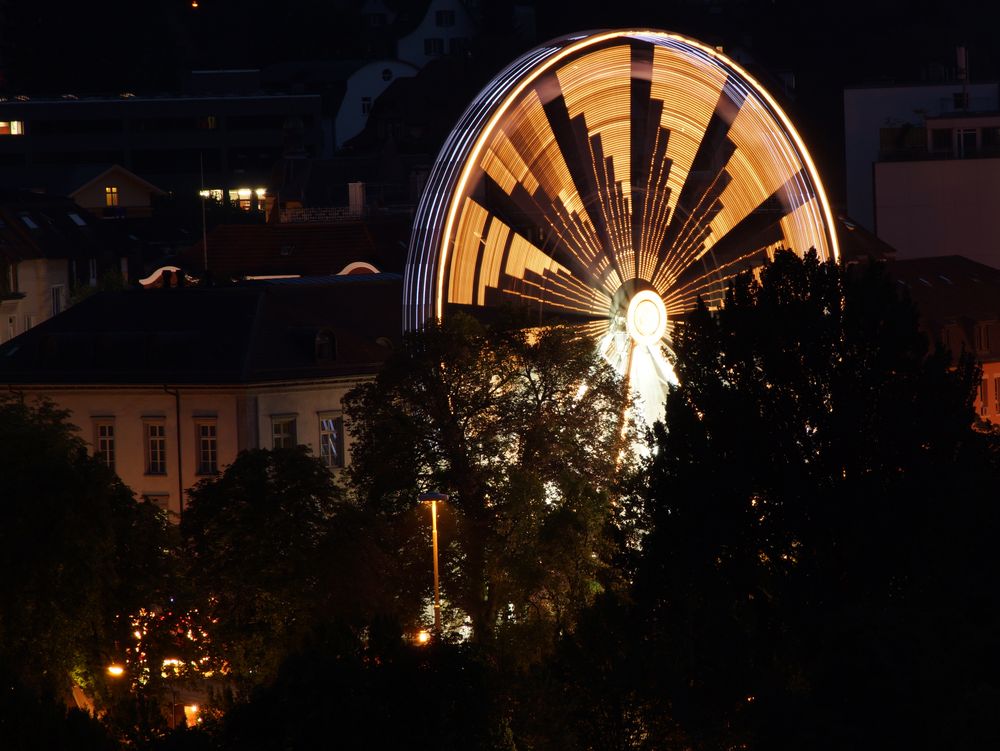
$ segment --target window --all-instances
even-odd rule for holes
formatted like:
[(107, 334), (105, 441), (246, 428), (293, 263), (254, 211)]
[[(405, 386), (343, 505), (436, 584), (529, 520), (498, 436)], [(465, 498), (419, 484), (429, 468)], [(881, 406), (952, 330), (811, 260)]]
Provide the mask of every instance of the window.
[(1000, 376), (996, 376), (994, 379), (994, 412), (1000, 416)]
[(169, 493), (164, 493), (155, 492), (151, 493), (142, 493), (142, 499), (156, 506), (165, 512), (169, 512)]
[(435, 22), (437, 27), (451, 27), (455, 25), (455, 14), (453, 10), (438, 10), (435, 15)]
[(315, 358), (318, 363), (328, 363), (335, 359), (336, 354), (335, 341), (333, 333), (327, 330), (321, 330), (316, 334), (315, 343)]
[(320, 460), (329, 468), (342, 468), (344, 464), (344, 451), (343, 418), (339, 416), (321, 414), (319, 419), (320, 427)]
[(24, 135), (24, 125), (23, 121), (0, 121), (0, 135)]
[(297, 445), (296, 420), (295, 416), (276, 416), (272, 418), (272, 448), (276, 449), (283, 448), (293, 448)]
[(381, 76), (382, 80), (387, 82), (392, 80), (393, 74), (390, 68), (386, 68), (382, 70)]
[(18, 292), (18, 281), (17, 266), (16, 262), (2, 263), (4, 272), (2, 278), (0, 278), (0, 294), (12, 294)]
[(95, 438), (94, 442), (95, 450), (94, 456), (112, 470), (115, 470), (115, 438), (114, 421), (110, 419), (99, 419), (94, 421), (95, 431)]
[(960, 158), (968, 158), (977, 156), (977, 131), (974, 129), (960, 129), (956, 131), (958, 152), (957, 156)]
[(88, 264), (89, 286), (96, 286), (98, 277), (98, 267), (96, 258), (92, 258), (88, 260)]
[(372, 108), (372, 97), (366, 97), (361, 98), (361, 106), (362, 114), (365, 115), (369, 114)]
[(424, 41), (424, 49), (425, 55), (432, 56), (442, 55), (444, 51), (444, 41), (440, 38), (426, 38)]
[(165, 426), (163, 422), (146, 421), (144, 425), (145, 435), (145, 446), (146, 474), (153, 475), (166, 474), (166, 445)]
[(6, 326), (6, 340), (12, 340), (16, 335), (16, 316), (8, 316)]
[(86, 226), (86, 222), (78, 213), (72, 212), (68, 214), (69, 217), (77, 226), (84, 227)]
[(55, 316), (62, 312), (64, 305), (64, 285), (56, 285), (51, 287), (51, 304), (52, 316)]
[(117, 207), (119, 204), (118, 186), (106, 186), (105, 189), (106, 207)]
[(218, 473), (217, 452), (217, 425), (215, 421), (199, 421), (196, 425), (197, 457), (197, 474), (202, 475), (214, 475)]
[(988, 380), (984, 377), (981, 381), (979, 391), (979, 413), (982, 417), (988, 414)]
[(977, 324), (975, 328), (975, 340), (977, 353), (986, 353), (990, 352), (991, 348), (989, 324), (984, 323), (982, 324)]
[(21, 214), (20, 217), (25, 226), (33, 230), (38, 229), (39, 225), (27, 214)]

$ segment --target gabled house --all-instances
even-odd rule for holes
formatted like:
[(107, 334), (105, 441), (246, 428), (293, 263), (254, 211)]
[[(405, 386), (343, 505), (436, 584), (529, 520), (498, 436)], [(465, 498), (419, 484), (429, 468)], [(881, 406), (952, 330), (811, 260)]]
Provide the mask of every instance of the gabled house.
[(101, 236), (98, 220), (67, 198), (22, 192), (0, 192), (0, 342), (4, 342), (63, 311), (79, 293), (82, 288), (96, 286), (100, 278), (109, 271), (123, 272), (117, 252)]

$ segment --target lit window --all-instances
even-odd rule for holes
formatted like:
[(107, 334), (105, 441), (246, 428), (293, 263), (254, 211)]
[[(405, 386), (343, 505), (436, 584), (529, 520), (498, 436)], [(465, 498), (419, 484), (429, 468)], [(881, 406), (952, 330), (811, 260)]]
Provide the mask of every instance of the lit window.
[(424, 41), (425, 55), (431, 56), (442, 55), (444, 51), (444, 40), (440, 38), (426, 38)]
[(453, 10), (440, 10), (436, 12), (435, 20), (438, 27), (452, 27), (455, 23), (455, 14)]
[(24, 126), (23, 121), (0, 121), (0, 135), (24, 135)]
[(272, 446), (275, 449), (288, 448), (293, 448), (297, 445), (296, 420), (295, 416), (281, 416), (272, 418)]
[(214, 422), (200, 422), (196, 424), (197, 438), (197, 471), (199, 475), (214, 475), (218, 473), (217, 452), (217, 426)]
[(145, 422), (145, 448), (146, 474), (153, 475), (159, 475), (166, 474), (166, 446), (165, 425), (161, 422)]
[(320, 415), (320, 460), (329, 468), (342, 468), (344, 464), (343, 418), (338, 416), (324, 416)]
[(119, 204), (118, 186), (105, 186), (106, 207), (117, 207)]
[(111, 420), (103, 419), (95, 421), (95, 457), (113, 471), (115, 468), (115, 439), (114, 422)]

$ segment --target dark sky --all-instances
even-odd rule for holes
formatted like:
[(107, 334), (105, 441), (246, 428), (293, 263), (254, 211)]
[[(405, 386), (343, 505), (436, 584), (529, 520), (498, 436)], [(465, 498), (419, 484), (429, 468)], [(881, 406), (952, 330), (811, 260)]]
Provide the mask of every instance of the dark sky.
[[(953, 71), (956, 45), (968, 47), (972, 78), (979, 81), (998, 77), (1000, 3), (995, 0), (951, 0), (945, 3), (920, 0), (847, 0), (839, 3), (802, 0), (576, 0), (568, 3), (536, 0), (538, 41), (579, 30), (631, 26), (655, 27), (682, 32), (732, 51), (740, 47), (759, 62), (759, 70), (774, 75), (793, 74), (796, 86), (785, 103), (827, 171), (836, 173), (842, 160), (842, 91), (844, 86), (868, 82), (939, 80)], [(289, 59), (350, 59), (365, 56), (358, 0), (199, 0), (199, 8), (191, 8), (191, 0), (106, 0), (98, 4), (56, 0), (0, 1), (0, 69), (4, 75), (0, 93), (42, 95), (164, 91), (181, 89), (188, 69), (258, 67)], [(508, 29), (512, 0), (479, 0), (491, 37), (475, 47), (483, 81), (524, 49)], [(406, 18), (419, 17), (428, 0), (386, 0)]]

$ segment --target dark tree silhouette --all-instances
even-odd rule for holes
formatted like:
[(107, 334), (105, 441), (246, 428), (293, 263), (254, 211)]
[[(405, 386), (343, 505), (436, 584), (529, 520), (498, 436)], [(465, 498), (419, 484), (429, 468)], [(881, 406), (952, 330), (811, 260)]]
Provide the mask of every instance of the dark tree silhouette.
[(983, 707), (1000, 697), (997, 675), (982, 667), (1000, 658), (995, 632), (1000, 606), (995, 583), (999, 558), (990, 539), (997, 533), (998, 442), (996, 434), (974, 430), (972, 404), (978, 368), (964, 356), (954, 368), (948, 353), (930, 346), (917, 327), (917, 311), (876, 264), (845, 268), (780, 252), (759, 276), (737, 279), (719, 313), (699, 307), (677, 343), (679, 386), (668, 395), (666, 428), (659, 428), (649, 496), (654, 526), (634, 594), (642, 644), (648, 646), (645, 690), (655, 708), (650, 720), (677, 722), (693, 748), (847, 748), (975, 745), (998, 734)]

